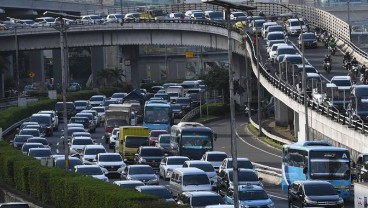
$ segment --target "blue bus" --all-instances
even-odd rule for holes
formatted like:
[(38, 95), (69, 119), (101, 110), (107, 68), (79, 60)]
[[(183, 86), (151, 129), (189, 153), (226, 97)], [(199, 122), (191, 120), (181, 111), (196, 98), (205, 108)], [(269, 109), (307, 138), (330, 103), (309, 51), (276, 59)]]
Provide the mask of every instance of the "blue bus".
[(144, 112), (143, 125), (151, 130), (165, 130), (169, 132), (174, 120), (171, 108), (170, 103), (160, 102), (153, 102), (147, 101), (145, 104), (144, 108)]
[[(170, 133), (170, 149), (169, 151), (170, 155), (186, 156), (194, 160), (200, 160), (204, 153), (208, 151), (212, 151), (214, 147), (214, 140), (216, 140), (217, 135), (208, 127), (201, 125), (197, 125), (191, 122), (184, 122), (177, 125), (172, 125)], [(194, 124), (192, 125), (188, 125), (184, 124), (186, 123), (189, 124)]]
[(283, 146), (282, 159), (282, 179), (281, 183), (283, 192), (288, 192), (289, 185), (295, 181), (306, 180), (324, 180), (329, 182), (336, 188), (343, 199), (349, 199), (351, 196), (351, 179), (350, 156), (350, 152), (345, 148), (340, 148), (332, 146), (330, 143), (322, 141), (306, 141), (302, 142), (298, 142), (293, 144)]

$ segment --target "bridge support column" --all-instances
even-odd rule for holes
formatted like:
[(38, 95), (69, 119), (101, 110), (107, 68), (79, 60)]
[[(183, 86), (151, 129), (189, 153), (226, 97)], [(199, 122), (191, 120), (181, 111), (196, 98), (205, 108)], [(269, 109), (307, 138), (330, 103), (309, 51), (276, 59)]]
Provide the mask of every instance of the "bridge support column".
[[(54, 49), (52, 50), (53, 64), (53, 70), (54, 86), (57, 90), (61, 90), (62, 82), (62, 78), (61, 61), (61, 53), (60, 49)], [(57, 88), (57, 86), (60, 86), (60, 88), (58, 89)]]
[[(233, 64), (234, 72), (235, 72), (233, 76), (234, 76), (234, 80), (238, 82), (239, 83), (239, 87), (243, 87), (244, 90), (245, 88), (245, 81), (246, 83), (245, 77), (246, 69), (242, 69), (245, 65), (245, 61), (244, 57), (237, 54), (233, 53), (232, 64)], [(246, 103), (247, 99), (246, 101), (245, 90), (244, 92), (239, 95), (240, 94), (236, 94), (234, 97), (236, 102), (240, 105), (241, 105), (244, 103)]]
[(98, 86), (97, 82), (98, 78), (97, 74), (99, 73), (97, 72), (103, 70), (105, 66), (104, 63), (104, 48), (102, 47), (90, 47), (91, 49), (91, 61), (92, 79), (92, 88), (94, 88)]
[(298, 132), (300, 131), (299, 124), (299, 113), (294, 111), (293, 116), (294, 114), (294, 137), (298, 137)]
[(298, 122), (299, 126), (298, 124), (299, 129), (297, 137), (298, 139), (298, 141), (306, 141), (305, 134), (305, 122), (306, 124), (305, 119), (306, 113), (305, 115), (304, 109), (301, 110), (299, 110), (298, 115)]
[(276, 126), (285, 127), (287, 127), (289, 124), (290, 117), (289, 114), (290, 112), (287, 106), (288, 105), (286, 105), (276, 98), (275, 99), (275, 105), (274, 103), (275, 109), (275, 122)]
[(43, 50), (38, 50), (36, 51), (30, 51), (29, 55), (30, 61), (30, 66), (29, 70), (35, 73), (35, 77), (33, 79), (34, 82), (45, 82), (44, 57)]
[(139, 72), (138, 62), (139, 58), (139, 46), (133, 45), (122, 46), (122, 66), (123, 72), (125, 75), (125, 81), (133, 86), (133, 88), (138, 88), (140, 87), (140, 83), (142, 78)]

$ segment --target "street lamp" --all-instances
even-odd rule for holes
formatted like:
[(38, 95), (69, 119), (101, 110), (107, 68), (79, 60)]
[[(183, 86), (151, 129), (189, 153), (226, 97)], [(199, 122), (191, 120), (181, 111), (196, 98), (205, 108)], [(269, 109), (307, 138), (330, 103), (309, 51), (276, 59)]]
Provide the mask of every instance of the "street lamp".
[(256, 7), (242, 5), (236, 4), (230, 2), (219, 0), (202, 0), (202, 2), (214, 5), (221, 6), (225, 9), (225, 18), (227, 22), (228, 38), (228, 51), (229, 73), (229, 79), (230, 101), (230, 114), (231, 120), (230, 118), (231, 128), (231, 150), (233, 161), (232, 159), (233, 169), (233, 177), (234, 199), (234, 207), (237, 208), (239, 207), (238, 182), (238, 175), (237, 152), (237, 147), (235, 121), (235, 114), (234, 91), (234, 80), (233, 76), (234, 72), (232, 62), (232, 55), (231, 32), (231, 28), (232, 26), (230, 20), (230, 9), (236, 9), (245, 11), (252, 10), (256, 9)]
[(19, 59), (19, 46), (17, 32), (17, 28), (18, 26), (16, 22), (19, 19), (10, 18), (12, 17), (8, 17), (6, 18), (10, 20), (8, 21), (13, 21), (14, 23), (13, 27), (14, 31), (15, 44), (14, 48), (15, 47), (16, 64), (17, 80), (17, 87), (18, 93), (17, 93), (19, 96), (20, 86), (20, 80)]
[(66, 81), (67, 83), (66, 76), (66, 69), (65, 56), (65, 52), (64, 33), (69, 27), (70, 26), (66, 26), (63, 18), (70, 17), (71, 17), (75, 18), (76, 16), (69, 15), (64, 13), (58, 13), (46, 11), (43, 15), (47, 15), (56, 17), (56, 23), (54, 27), (54, 28), (60, 32), (60, 40), (61, 60), (62, 82), (62, 87), (63, 109), (63, 116), (64, 138), (64, 144), (65, 166), (65, 171), (68, 171), (69, 167), (68, 141), (67, 120), (66, 96)]

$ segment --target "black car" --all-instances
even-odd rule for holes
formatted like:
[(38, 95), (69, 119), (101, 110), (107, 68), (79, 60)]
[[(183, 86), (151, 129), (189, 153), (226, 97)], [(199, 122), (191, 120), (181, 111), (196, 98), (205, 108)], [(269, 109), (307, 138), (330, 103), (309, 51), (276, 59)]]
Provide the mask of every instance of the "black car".
[(288, 201), (289, 207), (311, 207), (340, 208), (344, 207), (344, 202), (342, 198), (338, 194), (337, 190), (330, 183), (326, 181), (321, 181), (316, 180), (312, 181), (296, 181), (289, 186), (288, 195)]
[(45, 136), (52, 136), (53, 134), (53, 129), (52, 116), (49, 114), (34, 114), (30, 117), (30, 121), (32, 122), (36, 122), (41, 126), (42, 132), (40, 133), (44, 133)]
[(192, 108), (192, 101), (190, 97), (180, 97), (176, 99), (176, 104), (177, 104), (181, 105), (184, 111), (184, 113), (185, 113), (189, 112)]
[(303, 40), (305, 49), (306, 48), (317, 48), (317, 38), (315, 34), (313, 33), (305, 33), (301, 34), (300, 34), (298, 38), (298, 47), (301, 48), (302, 48), (302, 41), (301, 36), (303, 35)]
[[(76, 110), (75, 106), (73, 102), (66, 102), (67, 118), (68, 119), (69, 119), (75, 115), (76, 114)], [(55, 105), (55, 110), (57, 114), (59, 121), (63, 121), (63, 102), (57, 102)]]
[(184, 111), (183, 107), (179, 104), (171, 104), (171, 108), (172, 112), (174, 118), (178, 118), (181, 119), (184, 115), (185, 114)]
[(164, 155), (162, 151), (159, 147), (147, 146), (141, 146), (138, 150), (135, 156), (134, 160), (135, 164), (146, 164), (151, 166), (154, 170), (158, 170), (161, 161), (164, 157)]

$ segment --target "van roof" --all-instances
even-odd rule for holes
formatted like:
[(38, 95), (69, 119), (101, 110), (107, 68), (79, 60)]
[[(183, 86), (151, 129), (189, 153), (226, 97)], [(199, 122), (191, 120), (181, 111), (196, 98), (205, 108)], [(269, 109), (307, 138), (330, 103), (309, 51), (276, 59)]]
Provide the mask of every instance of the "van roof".
[(202, 170), (197, 168), (191, 167), (187, 168), (178, 168), (174, 169), (174, 172), (178, 172), (184, 175), (189, 175), (201, 173), (199, 174), (207, 174)]

